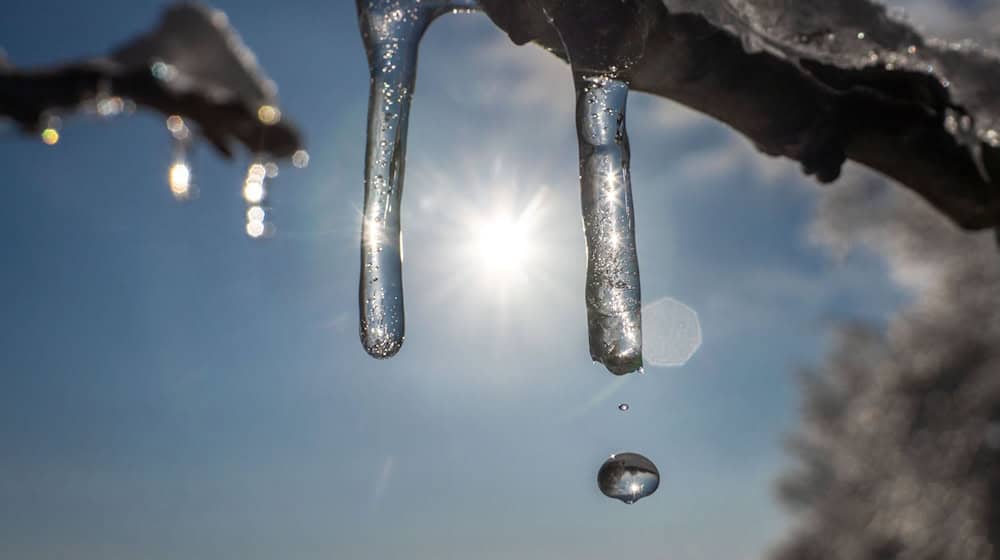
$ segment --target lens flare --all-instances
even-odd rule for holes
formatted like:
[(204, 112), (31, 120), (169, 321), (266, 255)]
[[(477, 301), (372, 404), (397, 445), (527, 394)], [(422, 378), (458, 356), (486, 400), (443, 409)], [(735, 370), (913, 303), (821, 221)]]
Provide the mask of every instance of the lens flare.
[(58, 131), (51, 127), (43, 130), (41, 134), (41, 138), (43, 142), (47, 145), (52, 146), (58, 143), (60, 139), (60, 135)]

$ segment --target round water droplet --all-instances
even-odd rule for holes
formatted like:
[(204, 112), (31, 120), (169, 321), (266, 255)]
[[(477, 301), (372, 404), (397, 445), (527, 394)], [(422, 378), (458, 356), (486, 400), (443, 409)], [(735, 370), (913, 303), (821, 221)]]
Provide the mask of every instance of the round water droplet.
[(621, 412), (625, 412), (629, 411), (630, 407), (631, 406), (627, 403), (619, 403), (618, 408)]
[(627, 504), (632, 504), (639, 500), (652, 494), (657, 490), (659, 483), (659, 473), (652, 461), (637, 453), (620, 453), (611, 456), (601, 467), (597, 476), (598, 487), (604, 495), (621, 501)]

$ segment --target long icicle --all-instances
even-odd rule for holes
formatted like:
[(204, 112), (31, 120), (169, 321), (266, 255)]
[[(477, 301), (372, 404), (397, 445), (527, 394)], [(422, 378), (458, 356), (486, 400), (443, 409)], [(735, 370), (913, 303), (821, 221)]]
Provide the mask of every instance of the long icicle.
[(357, 0), (360, 27), (367, 54), (371, 78), (365, 169), (365, 193), (361, 240), (361, 274), (359, 291), (360, 335), (366, 351), (375, 358), (389, 358), (400, 350), (405, 337), (400, 210), (405, 163), (407, 125), (415, 81), (419, 42), (430, 23), (445, 12), (475, 10), (476, 2), (469, 0)]
[(641, 301), (640, 280), (634, 229), (634, 215), (630, 179), (630, 155), (626, 124), (626, 106), (629, 87), (625, 81), (607, 75), (574, 72), (576, 91), (576, 121), (578, 134), (583, 214), (588, 258), (586, 289), (590, 351), (593, 359), (604, 364), (607, 369), (619, 376), (642, 368)]

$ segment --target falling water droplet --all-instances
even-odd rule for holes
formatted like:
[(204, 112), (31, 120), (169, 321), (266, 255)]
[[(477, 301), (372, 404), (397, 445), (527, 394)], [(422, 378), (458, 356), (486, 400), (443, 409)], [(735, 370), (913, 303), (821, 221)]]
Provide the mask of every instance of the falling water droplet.
[(61, 137), (59, 131), (61, 127), (61, 119), (57, 116), (53, 115), (49, 115), (44, 118), (45, 125), (40, 134), (40, 137), (43, 143), (49, 146), (54, 146), (59, 142)]
[(168, 183), (172, 194), (179, 200), (185, 199), (189, 196), (191, 185), (191, 172), (189, 166), (182, 160), (178, 160), (171, 165), (168, 172)]
[(172, 162), (168, 170), (168, 186), (173, 197), (179, 201), (189, 200), (195, 196), (196, 192), (192, 180), (192, 174), (191, 169), (187, 162), (187, 155), (191, 138), (188, 128), (180, 116), (172, 115), (166, 119), (166, 125), (171, 134), (173, 146)]
[(626, 412), (630, 410), (630, 405), (627, 403), (621, 403), (618, 405), (618, 409), (622, 412)]
[(575, 73), (577, 104), (577, 128), (579, 148), (582, 201), (588, 260), (586, 292), (591, 356), (617, 376), (637, 371), (642, 365), (641, 307), (640, 279), (634, 229), (634, 215), (630, 178), (630, 155), (625, 120), (628, 85), (623, 81), (609, 76)]
[(245, 178), (243, 189), (243, 197), (248, 204), (260, 204), (266, 197), (266, 189), (265, 185), (266, 171), (263, 165), (259, 163), (254, 163), (249, 166), (246, 179)]
[(600, 468), (597, 477), (598, 486), (602, 493), (608, 497), (620, 500), (627, 504), (631, 504), (654, 493), (658, 489), (660, 479), (658, 470), (652, 461), (637, 453), (620, 453), (611, 456)]
[[(400, 222), (400, 208), (404, 177), (407, 128), (411, 102), (415, 84), (419, 42), (430, 23), (436, 18), (457, 8), (474, 8), (477, 4), (471, 0), (357, 0), (360, 26), (370, 71), (370, 89), (365, 167), (365, 191), (361, 240), (361, 275), (359, 284), (360, 334), (365, 350), (375, 358), (387, 358), (396, 354), (404, 343), (405, 329), (402, 271), (402, 234)], [(373, 270), (381, 270), (377, 278)]]
[(299, 168), (306, 168), (309, 164), (310, 157), (307, 151), (303, 149), (300, 149), (295, 152), (292, 157), (292, 162), (294, 167)]
[(58, 143), (60, 138), (59, 132), (55, 128), (47, 127), (41, 132), (40, 136), (43, 143), (47, 145), (52, 146)]
[(247, 206), (245, 230), (247, 235), (254, 239), (263, 237), (271, 231), (271, 224), (265, 222), (266, 212), (262, 205), (266, 199), (267, 193), (265, 182), (269, 175), (267, 165), (255, 161), (249, 166), (243, 187), (242, 194)]

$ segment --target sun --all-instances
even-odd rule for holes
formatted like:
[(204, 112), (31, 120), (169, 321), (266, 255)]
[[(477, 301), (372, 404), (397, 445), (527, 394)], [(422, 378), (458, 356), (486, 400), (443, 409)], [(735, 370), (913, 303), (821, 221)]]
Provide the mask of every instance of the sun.
[(490, 272), (507, 274), (521, 272), (528, 266), (533, 257), (531, 240), (533, 232), (523, 216), (498, 215), (482, 219), (475, 227), (475, 257), (479, 265)]
[(545, 226), (546, 205), (544, 192), (537, 193), (524, 204), (518, 204), (513, 192), (508, 192), (506, 197), (499, 197), (501, 201), (479, 207), (469, 207), (465, 213), (460, 237), (465, 240), (463, 261), (479, 274), (479, 285), (501, 290), (505, 290), (528, 282), (539, 265), (539, 258), (546, 243)]
[(531, 316), (546, 305), (564, 304), (568, 292), (557, 284), (578, 241), (574, 229), (561, 227), (572, 214), (563, 211), (569, 206), (544, 181), (502, 176), (503, 164), (496, 164), (493, 177), (484, 178), (470, 171), (468, 179), (457, 181), (453, 178), (439, 176), (436, 169), (426, 170), (428, 181), (435, 189), (418, 200), (416, 227), (411, 226), (412, 255), (420, 254), (420, 264), (411, 265), (417, 282), (426, 282), (421, 291), (433, 305), (449, 305), (468, 310), (463, 319), (476, 318), (475, 324), (461, 323), (475, 329), (487, 324), (496, 333), (505, 333), (522, 318)]

